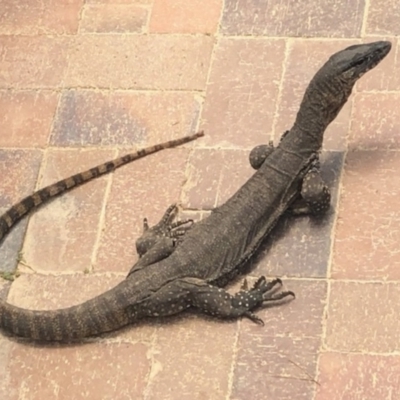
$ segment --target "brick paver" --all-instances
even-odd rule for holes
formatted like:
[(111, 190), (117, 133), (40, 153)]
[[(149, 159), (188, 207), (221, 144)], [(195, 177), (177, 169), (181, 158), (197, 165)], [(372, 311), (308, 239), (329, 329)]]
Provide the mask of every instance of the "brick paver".
[(0, 118), (0, 122), (2, 129), (6, 134), (0, 136), (0, 147), (26, 147), (27, 142), (32, 147), (45, 147), (48, 141), (59, 98), (59, 94), (53, 91), (45, 91), (25, 90), (12, 91), (4, 89), (0, 91), (0, 107), (2, 111)]
[(272, 132), (274, 114), (276, 109), (276, 103), (270, 99), (277, 97), (281, 80), (285, 47), (284, 40), (271, 40), (263, 38), (252, 40), (245, 38), (221, 38), (216, 46), (213, 62), (206, 90), (202, 127), (208, 131), (212, 128), (216, 132), (202, 142), (230, 146), (251, 147), (254, 143), (264, 139), (266, 134)]
[(86, 4), (81, 20), (79, 32), (82, 33), (105, 33), (109, 32), (122, 33), (141, 33), (145, 31), (150, 10), (149, 7), (135, 4), (119, 4), (112, 3), (108, 4)]
[(29, 88), (38, 89), (48, 88), (53, 90), (61, 86), (67, 69), (67, 59), (70, 40), (69, 36), (52, 36), (41, 35), (33, 36), (11, 35), (1, 35), (0, 40), (0, 89), (25, 89)]
[(228, 35), (253, 35), (293, 37), (356, 37), (360, 35), (364, 10), (364, 0), (310, 0), (305, 3), (288, 0), (253, 1), (241, 0), (231, 0), (226, 2), (221, 27), (221, 33)]
[[(253, 146), (272, 139), (278, 140), (283, 131), (290, 128), (309, 80), (329, 55), (347, 45), (381, 39), (391, 40), (394, 46), (388, 57), (356, 85), (353, 96), (327, 131), (322, 158), (322, 172), (333, 191), (332, 210), (324, 219), (284, 218), (253, 261), (249, 281), (262, 274), (282, 277), (286, 287), (295, 291), (298, 298), (287, 304), (258, 312), (265, 322), (264, 328), (247, 321), (222, 322), (199, 315), (182, 315), (169, 319), (149, 321), (73, 346), (39, 346), (0, 336), (0, 400), (118, 399), (313, 400), (394, 400), (400, 398), (399, 359), (400, 258), (398, 248), (400, 227), (399, 192), (400, 105), (399, 8), (397, 0), (312, 0), (307, 2), (227, 0), (67, 0), (0, 0), (0, 212), (39, 187), (134, 149), (205, 129), (207, 135), (199, 141), (146, 158), (57, 199), (17, 226), (1, 246), (2, 272), (20, 272), (14, 283), (0, 280), (0, 297), (25, 308), (52, 309), (78, 304), (120, 283), (137, 258), (134, 243), (140, 234), (144, 215), (154, 224), (170, 203), (180, 202), (182, 215), (196, 220), (227, 199), (252, 174), (247, 155)], [(238, 290), (238, 281), (229, 290)]]
[(169, 1), (159, 0), (154, 0), (149, 26), (149, 32), (154, 33), (195, 33), (214, 34), (217, 29), (222, 6), (222, 0), (210, 0), (206, 1), (200, 0), (191, 0), (190, 2), (185, 0), (173, 0)]
[(213, 44), (211, 36), (173, 35), (119, 35), (113, 34), (69, 36), (69, 47), (68, 70), (64, 83), (66, 87), (110, 88), (115, 89), (180, 90), (204, 90)]
[(400, 182), (398, 171), (400, 164), (400, 157), (397, 151), (361, 151), (348, 154), (343, 179), (344, 190), (342, 194), (336, 233), (332, 271), (332, 277), (339, 278), (365, 280), (400, 280), (400, 256), (397, 252), (400, 232), (397, 228), (400, 223), (400, 216), (398, 212), (398, 189)]
[(79, 22), (79, 17), (84, 1), (80, 0), (56, 1), (58, 0), (19, 0), (17, 3), (11, 0), (2, 0), (1, 4), (0, 25), (0, 34), (25, 35), (49, 35), (76, 34)]
[(322, 354), (320, 362), (320, 375), (319, 380), (320, 384), (317, 389), (317, 394), (314, 400), (327, 400), (380, 399), (396, 399), (400, 390), (400, 359), (398, 356), (384, 355), (374, 355), (357, 353), (349, 354), (327, 352)]

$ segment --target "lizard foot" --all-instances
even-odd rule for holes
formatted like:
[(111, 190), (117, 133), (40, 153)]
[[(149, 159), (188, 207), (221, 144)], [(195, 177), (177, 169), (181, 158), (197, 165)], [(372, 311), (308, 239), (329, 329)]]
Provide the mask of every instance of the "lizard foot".
[(162, 218), (156, 225), (149, 227), (147, 218), (144, 218), (143, 223), (143, 234), (136, 242), (136, 248), (140, 258), (159, 242), (167, 238), (173, 239), (172, 242), (174, 246), (178, 244), (182, 241), (182, 238), (191, 227), (193, 220), (189, 219), (180, 220), (172, 222), (175, 216), (178, 208), (177, 208), (176, 204), (172, 204), (165, 212)]
[(245, 290), (240, 294), (240, 298), (246, 297), (250, 300), (249, 303), (253, 303), (249, 307), (249, 309), (243, 313), (243, 316), (248, 318), (252, 321), (260, 325), (265, 325), (262, 319), (251, 311), (261, 306), (266, 302), (272, 302), (281, 300), (289, 296), (296, 297), (293, 291), (288, 291), (276, 292), (282, 285), (281, 279), (277, 278), (270, 281), (267, 281), (265, 277), (261, 276), (254, 284), (250, 290)]
[(263, 302), (280, 300), (288, 296), (295, 296), (294, 292), (290, 291), (276, 292), (277, 288), (276, 286), (278, 285), (282, 288), (282, 283), (281, 279), (277, 278), (272, 280), (268, 282), (264, 276), (261, 276), (255, 283), (252, 288), (250, 292), (257, 292), (262, 294)]

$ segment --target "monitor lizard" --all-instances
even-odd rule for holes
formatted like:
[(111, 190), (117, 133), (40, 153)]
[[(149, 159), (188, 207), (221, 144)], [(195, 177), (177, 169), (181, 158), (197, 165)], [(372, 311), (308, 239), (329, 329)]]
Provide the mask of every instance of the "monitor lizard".
[[(272, 144), (257, 146), (250, 154), (250, 163), (257, 171), (223, 204), (213, 209), (208, 217), (185, 228), (185, 221), (173, 222), (176, 206), (170, 206), (159, 223), (150, 228), (145, 220), (143, 234), (136, 243), (139, 259), (125, 279), (112, 289), (79, 305), (63, 309), (47, 311), (21, 309), (4, 301), (0, 301), (0, 327), (8, 333), (38, 341), (67, 342), (115, 330), (146, 317), (168, 316), (192, 307), (210, 315), (222, 318), (248, 317), (259, 324), (263, 321), (253, 313), (256, 309), (269, 302), (294, 296), (293, 292), (280, 290), (281, 282), (278, 278), (268, 282), (265, 277), (260, 277), (251, 288), (245, 287), (233, 296), (222, 288), (240, 272), (282, 215), (289, 210), (296, 214), (321, 214), (330, 207), (330, 193), (319, 174), (318, 155), (322, 145), (324, 131), (337, 115), (351, 94), (353, 86), (362, 75), (373, 68), (387, 55), (391, 48), (390, 42), (379, 41), (367, 44), (353, 45), (332, 55), (316, 74), (308, 85), (292, 128), (285, 133), (276, 148)], [(118, 166), (123, 161), (115, 161), (47, 187), (26, 198), (6, 212), (0, 219), (0, 238), (4, 237), (11, 227), (23, 216), (43, 202)]]

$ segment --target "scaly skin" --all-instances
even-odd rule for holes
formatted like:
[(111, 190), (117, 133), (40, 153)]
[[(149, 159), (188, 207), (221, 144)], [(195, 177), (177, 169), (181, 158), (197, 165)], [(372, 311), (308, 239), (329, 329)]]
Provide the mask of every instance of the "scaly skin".
[[(319, 176), (317, 157), (322, 145), (324, 131), (346, 102), (356, 81), (366, 72), (375, 67), (388, 53), (391, 46), (389, 42), (377, 42), (369, 44), (352, 46), (333, 55), (317, 73), (308, 86), (292, 129), (285, 134), (277, 148), (267, 147), (264, 156), (258, 152), (255, 164), (258, 169), (250, 179), (226, 202), (212, 211), (211, 215), (194, 225), (182, 237), (173, 231), (180, 223), (171, 223), (171, 207), (158, 225), (146, 230), (138, 243), (140, 258), (125, 280), (109, 291), (78, 306), (54, 311), (31, 311), (17, 308), (6, 303), (0, 303), (0, 324), (3, 329), (16, 335), (44, 341), (67, 341), (114, 330), (147, 316), (164, 316), (174, 314), (190, 307), (196, 307), (206, 313), (226, 318), (248, 317), (257, 322), (262, 321), (252, 312), (266, 302), (284, 298), (294, 293), (288, 292), (273, 294), (272, 290), (281, 282), (277, 280), (267, 283), (263, 276), (249, 289), (245, 288), (233, 296), (220, 288), (241, 271), (244, 264), (251, 257), (282, 215), (290, 208), (316, 214), (325, 211), (329, 205), (329, 193)], [(299, 200), (303, 201), (302, 209), (296, 206)]]
[[(203, 131), (194, 134), (145, 148), (133, 153), (130, 153), (99, 165), (88, 170), (77, 174), (50, 185), (28, 196), (7, 210), (0, 218), (0, 244), (6, 236), (19, 220), (42, 205), (63, 194), (81, 185), (113, 171), (129, 163), (162, 150), (178, 146), (204, 136)], [(0, 326), (6, 330), (10, 330), (19, 336), (28, 336), (38, 340), (62, 340), (64, 336), (59, 330), (58, 322), (66, 312), (51, 312), (37, 313), (26, 310), (21, 310), (2, 301), (0, 305)], [(84, 308), (83, 313), (101, 314), (98, 310), (92, 311), (105, 300), (109, 308), (113, 310), (113, 303), (116, 307), (112, 317), (112, 323), (106, 317), (102, 319), (102, 328), (97, 331), (102, 332), (107, 325), (112, 329), (116, 320), (120, 324), (124, 323), (123, 315), (118, 312), (119, 294), (118, 290), (114, 297), (114, 290), (98, 301), (88, 302)], [(78, 333), (74, 333), (67, 335), (72, 338), (86, 336), (94, 333), (97, 329), (92, 327), (85, 332), (85, 327), (81, 326), (79, 318), (82, 307), (78, 306), (70, 309), (78, 318), (73, 319), (68, 329)], [(41, 328), (46, 325), (53, 332), (49, 334), (46, 329)], [(88, 319), (87, 326), (91, 324)]]

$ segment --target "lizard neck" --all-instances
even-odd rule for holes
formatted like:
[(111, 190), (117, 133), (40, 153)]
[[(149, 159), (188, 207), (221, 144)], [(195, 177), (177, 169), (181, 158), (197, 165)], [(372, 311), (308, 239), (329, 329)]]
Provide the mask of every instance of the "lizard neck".
[(351, 93), (351, 86), (347, 87), (339, 81), (330, 81), (322, 78), (317, 75), (310, 84), (305, 93), (298, 112), (296, 118), (295, 122), (289, 134), (284, 138), (285, 144), (290, 145), (290, 143), (295, 147), (290, 150), (306, 152), (316, 152), (320, 150), (322, 146), (324, 132), (328, 126), (335, 118), (346, 102)]

